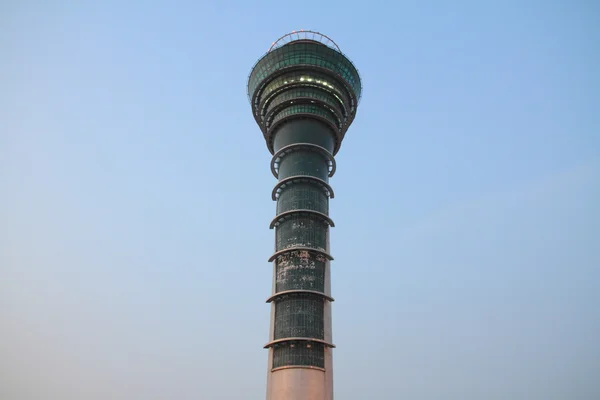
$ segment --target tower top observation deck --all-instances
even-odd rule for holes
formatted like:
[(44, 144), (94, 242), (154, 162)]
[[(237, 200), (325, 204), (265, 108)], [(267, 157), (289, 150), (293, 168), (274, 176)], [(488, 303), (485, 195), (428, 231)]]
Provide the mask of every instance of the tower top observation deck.
[(358, 70), (350, 60), (342, 53), (338, 44), (326, 35), (310, 30), (299, 30), (283, 35), (272, 44), (266, 53), (253, 66), (248, 79), (247, 92), (252, 108), (254, 117), (263, 132), (269, 150), (274, 154), (273, 141), (276, 132), (283, 125), (295, 119), (311, 119), (320, 121), (329, 127), (335, 138), (333, 154), (337, 153), (346, 132), (355, 116), (362, 90), (361, 80)]

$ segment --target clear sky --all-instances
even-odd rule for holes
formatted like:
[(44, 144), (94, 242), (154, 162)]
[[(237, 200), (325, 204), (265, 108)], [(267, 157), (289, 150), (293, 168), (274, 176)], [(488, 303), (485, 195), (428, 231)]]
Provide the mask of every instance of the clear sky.
[(260, 400), (265, 396), (269, 307), (264, 301), (270, 295), (274, 232), (267, 228), (276, 210), (269, 193), (276, 182), (269, 170), (270, 154), (252, 117), (245, 90), (248, 71), (276, 38), (295, 29), (314, 29), (331, 36), (360, 69), (364, 90), (357, 116), (338, 154), (331, 214), (337, 226), (331, 231), (332, 269), (335, 397), (346, 400), (596, 400), (600, 398), (600, 4), (593, 1), (464, 1), (452, 2), (315, 1), (293, 2), (239, 1), (169, 1), (41, 2), (3, 0), (0, 5), (0, 391), (2, 400)]

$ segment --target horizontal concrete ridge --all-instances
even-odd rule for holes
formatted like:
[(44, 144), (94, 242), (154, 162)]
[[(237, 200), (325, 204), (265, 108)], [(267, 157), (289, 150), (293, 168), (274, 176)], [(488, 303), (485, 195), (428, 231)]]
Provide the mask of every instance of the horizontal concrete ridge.
[(288, 290), (280, 292), (274, 294), (266, 300), (267, 304), (273, 301), (279, 297), (287, 295), (302, 294), (310, 294), (320, 296), (327, 300), (331, 302), (336, 301), (331, 297), (322, 292), (310, 290), (304, 290), (296, 289), (294, 290)]
[(313, 210), (307, 209), (294, 209), (296, 210), (291, 210), (278, 214), (271, 222), (269, 228), (272, 229), (277, 226), (279, 222), (293, 215), (302, 214), (306, 214), (316, 216), (322, 219), (326, 222), (332, 227), (335, 227), (333, 220), (327, 215), (321, 212)]
[(295, 246), (280, 250), (274, 253), (268, 260), (268, 262), (272, 262), (279, 256), (288, 253), (297, 251), (299, 252), (304, 251), (316, 253), (330, 260), (334, 260), (334, 258), (328, 253), (322, 250), (314, 248), (302, 246)]
[(278, 178), (279, 172), (279, 164), (284, 156), (292, 152), (304, 150), (312, 151), (317, 152), (324, 156), (324, 157), (328, 163), (329, 168), (329, 172), (328, 176), (331, 177), (335, 174), (336, 168), (336, 164), (335, 159), (331, 153), (326, 149), (318, 145), (309, 143), (295, 143), (286, 146), (277, 151), (273, 156), (271, 162), (271, 171), (275, 178)]
[(264, 349), (269, 348), (281, 343), (290, 342), (312, 342), (317, 343), (329, 348), (333, 348), (337, 347), (333, 344), (320, 339), (301, 337), (291, 337), (287, 338), (284, 338), (271, 341), (264, 345)]
[(291, 176), (282, 180), (277, 183), (272, 192), (272, 200), (277, 200), (278, 195), (280, 191), (288, 185), (298, 183), (306, 182), (316, 184), (321, 187), (330, 198), (334, 198), (334, 194), (333, 190), (329, 184), (323, 180), (319, 178), (313, 176), (307, 175), (294, 175), (296, 176)]
[(309, 369), (321, 371), (325, 371), (325, 368), (318, 367), (307, 365), (291, 365), (289, 366), (284, 366), (271, 369), (271, 372), (274, 372), (282, 370), (293, 369)]

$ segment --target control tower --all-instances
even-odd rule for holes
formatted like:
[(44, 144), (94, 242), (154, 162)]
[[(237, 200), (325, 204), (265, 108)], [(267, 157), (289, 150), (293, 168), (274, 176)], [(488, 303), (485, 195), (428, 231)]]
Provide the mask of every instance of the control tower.
[(331, 287), (329, 229), (335, 225), (329, 215), (329, 200), (335, 196), (328, 179), (336, 172), (335, 155), (339, 150), (346, 132), (354, 118), (361, 93), (361, 82), (358, 71), (333, 40), (321, 33), (310, 31), (294, 31), (278, 39), (254, 66), (248, 80), (248, 94), (254, 117), (263, 133), (267, 147), (272, 154), (271, 171), (278, 181), (271, 193), (272, 200), (276, 202), (276, 215), (269, 227), (275, 230), (275, 250), (268, 260), (273, 263), (273, 283), (271, 296), (266, 301), (271, 304), (271, 319), (269, 340), (265, 347), (269, 352), (268, 361), (267, 400), (333, 400), (332, 348)]

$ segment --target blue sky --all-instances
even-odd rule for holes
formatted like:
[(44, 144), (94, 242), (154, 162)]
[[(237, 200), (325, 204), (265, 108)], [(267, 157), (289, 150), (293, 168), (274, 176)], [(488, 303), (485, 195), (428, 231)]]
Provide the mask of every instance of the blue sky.
[(331, 36), (360, 69), (364, 90), (357, 116), (337, 157), (338, 170), (331, 183), (337, 194), (330, 207), (336, 226), (331, 232), (332, 268), (335, 397), (339, 399), (490, 400), (588, 400), (600, 398), (600, 112), (600, 30), (597, 23), (600, 7), (594, 1), (416, 2), (165, 2), (4, 2), (0, 6), (0, 348), (0, 398), (8, 400), (263, 399), (265, 393), (269, 307), (264, 302), (270, 293), (273, 234), (267, 227), (276, 210), (269, 196), (275, 181), (269, 170), (270, 156), (252, 116), (245, 91), (249, 70), (275, 39), (291, 30), (314, 29)]

